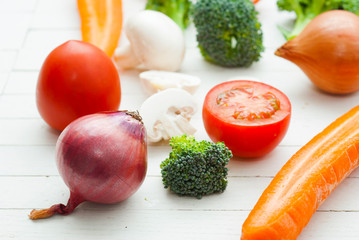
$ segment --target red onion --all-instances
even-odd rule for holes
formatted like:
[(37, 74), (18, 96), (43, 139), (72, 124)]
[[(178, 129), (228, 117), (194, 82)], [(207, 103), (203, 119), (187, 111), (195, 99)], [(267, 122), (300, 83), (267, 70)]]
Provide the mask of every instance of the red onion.
[(54, 205), (48, 209), (38, 210), (34, 210), (29, 214), (30, 219), (37, 219), (49, 217), (56, 213), (66, 215), (70, 213), (82, 202), (88, 201), (107, 204), (120, 202), (128, 198), (135, 193), (142, 183), (145, 177), (147, 169), (147, 154), (146, 131), (144, 126), (138, 113), (125, 111), (119, 111), (115, 112), (110, 112), (93, 114), (82, 117), (69, 124), (60, 135), (56, 145), (56, 154), (57, 166), (61, 176), (70, 190), (70, 197), (66, 206), (62, 204), (58, 204)]

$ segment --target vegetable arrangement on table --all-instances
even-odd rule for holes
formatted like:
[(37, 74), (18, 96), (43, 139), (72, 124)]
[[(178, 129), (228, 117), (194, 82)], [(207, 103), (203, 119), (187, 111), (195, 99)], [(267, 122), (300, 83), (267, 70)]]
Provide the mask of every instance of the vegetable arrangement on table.
[[(63, 130), (56, 145), (56, 158), (59, 171), (70, 191), (70, 197), (67, 205), (57, 204), (45, 210), (34, 210), (30, 214), (31, 219), (47, 218), (56, 213), (69, 214), (83, 201), (106, 203), (119, 202), (133, 195), (145, 179), (147, 164), (147, 143), (164, 142), (172, 147), (169, 157), (160, 164), (163, 186), (180, 196), (191, 196), (199, 199), (206, 195), (223, 192), (227, 186), (228, 162), (234, 156), (242, 159), (263, 156), (272, 151), (283, 139), (289, 126), (291, 115), (291, 104), (288, 97), (281, 91), (267, 84), (246, 79), (225, 82), (213, 87), (207, 94), (203, 103), (202, 116), (204, 127), (212, 141), (196, 141), (192, 135), (196, 132), (190, 122), (197, 105), (193, 95), (201, 82), (198, 77), (179, 73), (185, 54), (184, 32), (192, 20), (196, 29), (198, 46), (203, 59), (223, 67), (249, 67), (259, 60), (264, 49), (261, 28), (254, 3), (259, 1), (240, 0), (199, 0), (193, 4), (187, 0), (149, 0), (145, 9), (130, 17), (124, 29), (129, 41), (127, 45), (117, 46), (122, 29), (122, 0), (97, 1), (89, 0), (78, 0), (83, 41), (70, 41), (56, 48), (46, 59), (40, 73), (37, 88), (37, 106), (42, 117), (53, 128)], [(339, 184), (359, 164), (359, 105), (334, 122), (304, 146), (284, 165), (264, 192), (242, 227), (242, 239), (296, 239), (318, 207)], [(297, 17), (293, 31), (280, 30), (289, 41), (277, 50), (275, 54), (296, 63), (319, 88), (326, 92), (337, 94), (351, 93), (359, 90), (359, 16), (359, 2), (352, 0), (329, 0), (323, 1), (305, 0), (277, 0), (279, 10), (294, 11)], [(140, 112), (118, 111), (121, 98), (120, 80), (114, 61), (121, 72), (131, 68), (143, 71), (139, 76), (142, 85), (150, 95), (142, 104)]]

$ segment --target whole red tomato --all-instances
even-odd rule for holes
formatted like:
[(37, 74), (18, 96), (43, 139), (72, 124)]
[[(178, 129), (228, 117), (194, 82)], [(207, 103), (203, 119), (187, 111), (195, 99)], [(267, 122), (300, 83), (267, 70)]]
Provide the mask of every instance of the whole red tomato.
[(103, 51), (91, 44), (81, 41), (76, 41), (72, 40), (65, 43), (54, 49), (48, 56), (42, 66), (38, 79), (36, 95), (37, 107), (42, 118), (52, 127), (59, 130), (63, 130), (69, 123), (78, 118), (85, 115), (102, 111), (110, 111), (119, 109), (121, 97), (120, 79), (117, 70), (112, 61)]
[(270, 152), (278, 145), (285, 135), (289, 125), (291, 113), (291, 105), (289, 99), (280, 91), (273, 87), (263, 83), (252, 81), (237, 80), (222, 83), (211, 89), (206, 96), (203, 107), (203, 119), (205, 128), (209, 136), (214, 142), (223, 141), (232, 152), (234, 156), (243, 157), (257, 157), (262, 156)]

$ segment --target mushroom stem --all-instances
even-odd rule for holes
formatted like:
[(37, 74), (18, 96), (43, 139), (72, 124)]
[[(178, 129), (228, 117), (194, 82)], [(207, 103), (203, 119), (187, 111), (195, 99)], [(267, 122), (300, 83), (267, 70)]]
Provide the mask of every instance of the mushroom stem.
[(137, 67), (140, 63), (132, 49), (131, 45), (130, 44), (126, 44), (116, 49), (114, 56), (114, 60), (119, 68), (124, 69), (129, 69)]

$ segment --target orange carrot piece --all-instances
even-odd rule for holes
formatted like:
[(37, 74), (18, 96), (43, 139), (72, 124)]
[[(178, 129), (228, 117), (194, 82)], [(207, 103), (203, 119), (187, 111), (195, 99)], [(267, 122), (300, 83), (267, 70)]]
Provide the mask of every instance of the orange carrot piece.
[(357, 106), (336, 120), (310, 141), (295, 154), (291, 158), (282, 168), (277, 174), (262, 195), (244, 223), (242, 229), (242, 240), (266, 239), (287, 240), (296, 239), (308, 222), (313, 214), (320, 205), (343, 179), (349, 175), (359, 164), (359, 106)]
[(93, 44), (101, 49), (110, 57), (112, 56), (118, 44), (119, 39), (121, 35), (122, 25), (123, 20), (122, 7), (122, 0), (77, 0), (78, 8), (81, 20), (81, 25), (82, 37), (83, 41), (89, 42)]

